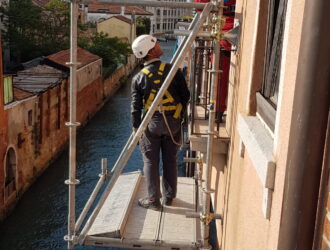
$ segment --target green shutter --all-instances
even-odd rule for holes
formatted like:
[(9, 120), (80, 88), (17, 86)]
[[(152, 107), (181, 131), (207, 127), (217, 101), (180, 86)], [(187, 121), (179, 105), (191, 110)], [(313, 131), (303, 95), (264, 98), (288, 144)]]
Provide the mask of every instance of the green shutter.
[(13, 95), (12, 80), (12, 76), (4, 76), (4, 104), (7, 104), (13, 101)]

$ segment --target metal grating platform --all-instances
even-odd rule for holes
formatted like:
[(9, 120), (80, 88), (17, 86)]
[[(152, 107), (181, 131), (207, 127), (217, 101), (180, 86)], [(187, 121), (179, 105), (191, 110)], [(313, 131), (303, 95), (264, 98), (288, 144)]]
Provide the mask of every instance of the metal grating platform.
[(140, 249), (197, 249), (200, 230), (198, 220), (194, 218), (186, 218), (185, 213), (194, 211), (195, 207), (195, 188), (194, 180), (190, 178), (178, 178), (178, 193), (171, 206), (163, 206), (161, 211), (155, 211), (142, 208), (137, 205), (138, 199), (146, 196), (147, 193), (145, 179), (138, 171), (133, 173), (123, 174), (119, 178), (87, 235), (84, 244), (96, 246), (109, 247), (135, 248)]

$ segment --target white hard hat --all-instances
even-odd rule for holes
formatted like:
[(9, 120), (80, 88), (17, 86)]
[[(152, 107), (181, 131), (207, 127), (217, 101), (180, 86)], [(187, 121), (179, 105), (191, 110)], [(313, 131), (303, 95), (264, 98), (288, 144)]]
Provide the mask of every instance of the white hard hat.
[(134, 40), (132, 44), (132, 48), (134, 55), (138, 58), (144, 58), (148, 53), (150, 49), (154, 48), (155, 44), (156, 44), (157, 40), (156, 38), (150, 35), (141, 35)]

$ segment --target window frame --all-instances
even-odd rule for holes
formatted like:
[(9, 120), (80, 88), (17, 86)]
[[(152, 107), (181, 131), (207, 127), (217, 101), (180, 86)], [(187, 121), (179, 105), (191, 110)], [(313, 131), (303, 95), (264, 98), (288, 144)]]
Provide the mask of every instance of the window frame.
[(266, 35), (265, 58), (262, 85), (260, 91), (256, 93), (257, 112), (264, 121), (271, 131), (274, 131), (275, 127), (276, 112), (278, 100), (278, 92), (280, 75), (282, 51), (284, 28), (285, 24), (287, 0), (278, 0), (278, 7), (275, 1), (269, 0), (268, 5), (267, 30)]

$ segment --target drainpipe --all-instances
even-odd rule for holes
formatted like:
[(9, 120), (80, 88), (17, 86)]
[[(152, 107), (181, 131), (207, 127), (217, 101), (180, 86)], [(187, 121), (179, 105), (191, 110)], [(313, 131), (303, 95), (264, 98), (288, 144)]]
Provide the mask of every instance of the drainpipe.
[(290, 131), (292, 131), (290, 138), (284, 192), (282, 213), (278, 243), (278, 249), (284, 250), (303, 249), (312, 249), (318, 197), (326, 133), (327, 119), (330, 102), (330, 37), (328, 33), (328, 28), (330, 25), (330, 17), (329, 13), (330, 5), (330, 1), (318, 0), (306, 0), (305, 5), (303, 24), (301, 39), (301, 48), (299, 54), (297, 84), (293, 109), (292, 120), (295, 121), (291, 126)]

